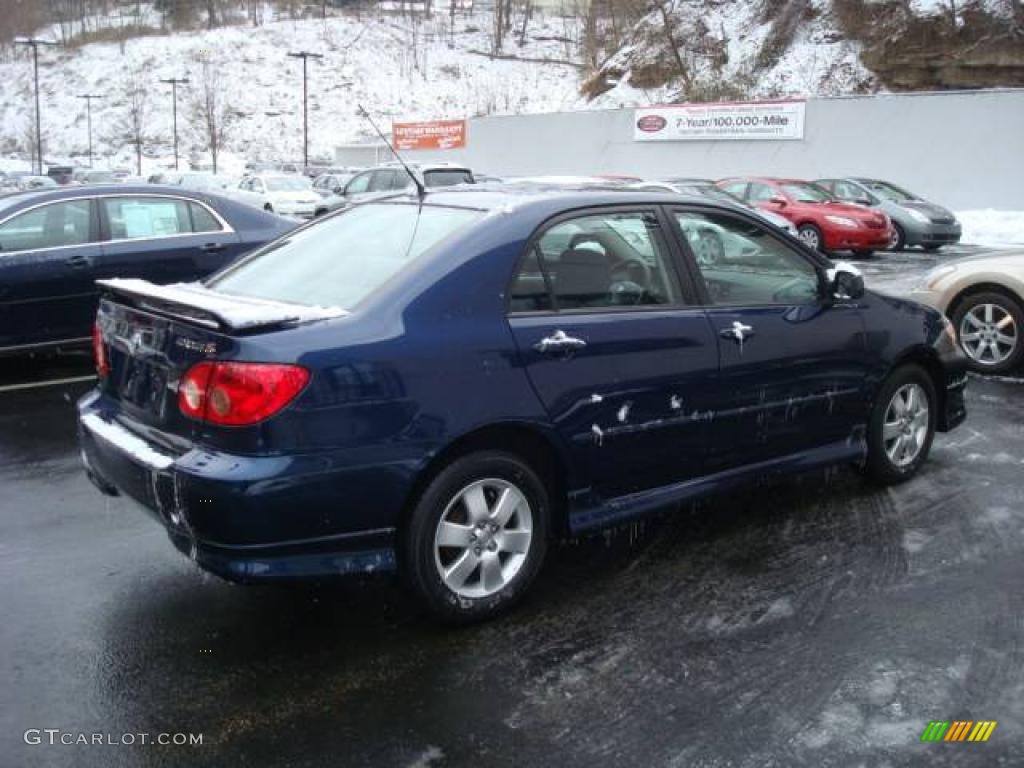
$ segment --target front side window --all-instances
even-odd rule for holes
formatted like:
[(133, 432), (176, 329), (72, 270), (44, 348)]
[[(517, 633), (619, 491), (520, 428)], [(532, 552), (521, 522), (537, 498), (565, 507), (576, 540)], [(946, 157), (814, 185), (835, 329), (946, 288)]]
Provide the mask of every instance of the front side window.
[(752, 182), (750, 186), (748, 199), (750, 203), (763, 202), (767, 202), (775, 198), (780, 196), (770, 185), (756, 182)]
[(354, 177), (346, 187), (344, 191), (345, 195), (358, 194), (363, 193), (367, 191), (372, 174), (368, 173)]
[(22, 251), (82, 244), (91, 242), (90, 200), (74, 200), (42, 206), (15, 216), (0, 227), (0, 252)]
[(174, 236), (191, 232), (191, 223), (185, 201), (167, 198), (122, 197), (120, 198), (105, 198), (100, 201), (105, 211), (109, 224), (111, 240)]
[(510, 291), (510, 310), (515, 311), (574, 310), (666, 305), (679, 302), (680, 296), (668, 251), (653, 213), (638, 211), (594, 214), (566, 220), (551, 226), (536, 240), (514, 279)]
[(726, 215), (685, 211), (676, 211), (674, 216), (691, 251), (706, 285), (710, 299), (716, 305), (787, 305), (811, 303), (819, 296), (819, 279), (817, 270), (803, 257), (759, 225)]
[(223, 292), (300, 304), (330, 306), (350, 309), (431, 248), (482, 218), (483, 211), (447, 207), (392, 204), (367, 204), (354, 207), (317, 225), (291, 233), (210, 280), (207, 286)]

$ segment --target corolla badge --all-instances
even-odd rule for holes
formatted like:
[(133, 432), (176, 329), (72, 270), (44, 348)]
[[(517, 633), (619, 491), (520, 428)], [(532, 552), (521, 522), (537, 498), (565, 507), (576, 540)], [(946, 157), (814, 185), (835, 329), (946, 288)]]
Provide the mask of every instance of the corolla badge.
[(186, 337), (178, 337), (175, 342), (176, 346), (192, 351), (201, 352), (205, 354), (215, 354), (217, 350), (215, 342), (203, 342)]

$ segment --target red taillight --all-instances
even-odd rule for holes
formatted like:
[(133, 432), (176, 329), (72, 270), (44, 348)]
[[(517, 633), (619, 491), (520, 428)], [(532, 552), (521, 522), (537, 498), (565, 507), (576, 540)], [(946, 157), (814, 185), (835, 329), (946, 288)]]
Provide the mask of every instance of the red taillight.
[(106, 378), (110, 372), (110, 367), (105, 348), (101, 329), (98, 322), (93, 325), (92, 342), (95, 366), (97, 374), (100, 378)]
[(188, 417), (216, 424), (231, 426), (252, 425), (272, 416), (285, 407), (305, 386), (309, 379), (309, 371), (299, 366), (283, 364), (204, 361), (192, 366), (181, 380), (178, 390), (179, 409)]

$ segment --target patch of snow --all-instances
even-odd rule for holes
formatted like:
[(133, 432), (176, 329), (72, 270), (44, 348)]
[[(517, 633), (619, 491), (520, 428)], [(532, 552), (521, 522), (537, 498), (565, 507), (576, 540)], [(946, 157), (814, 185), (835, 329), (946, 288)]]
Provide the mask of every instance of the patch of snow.
[(1024, 211), (1003, 211), (990, 209), (961, 211), (955, 213), (962, 226), (961, 243), (990, 247), (1011, 247), (1024, 246)]

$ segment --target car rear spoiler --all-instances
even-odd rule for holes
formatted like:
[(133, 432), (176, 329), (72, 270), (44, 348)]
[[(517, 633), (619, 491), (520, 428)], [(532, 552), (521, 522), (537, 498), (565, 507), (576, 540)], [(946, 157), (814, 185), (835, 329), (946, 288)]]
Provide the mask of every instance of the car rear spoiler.
[(341, 308), (294, 304), (266, 299), (228, 294), (212, 290), (199, 283), (179, 283), (168, 285), (157, 285), (145, 280), (116, 278), (97, 280), (97, 285), (106, 292), (132, 299), (142, 308), (179, 317), (208, 327), (239, 331), (289, 324), (296, 324), (341, 317), (349, 314)]

